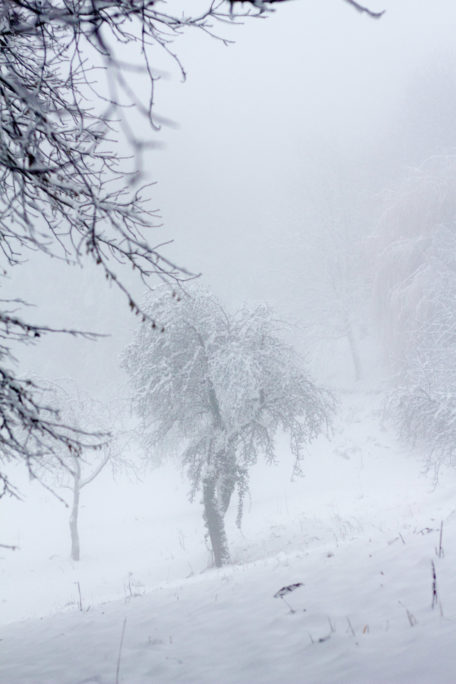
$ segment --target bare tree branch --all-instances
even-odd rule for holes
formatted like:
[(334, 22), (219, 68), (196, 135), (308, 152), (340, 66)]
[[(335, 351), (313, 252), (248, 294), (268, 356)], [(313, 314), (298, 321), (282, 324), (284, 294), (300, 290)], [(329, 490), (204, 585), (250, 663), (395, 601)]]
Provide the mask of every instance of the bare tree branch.
[[(158, 212), (150, 205), (150, 185), (141, 185), (143, 152), (154, 144), (149, 135), (161, 125), (154, 111), (155, 83), (160, 74), (153, 67), (154, 55), (161, 51), (186, 74), (171, 45), (184, 29), (197, 29), (213, 37), (213, 24), (251, 13), (230, 14), (224, 1), (213, 0), (202, 14), (191, 16), (187, 12), (174, 16), (164, 4), (151, 0), (4, 0), (0, 4), (0, 264), (2, 276), (23, 264), (29, 252), (40, 252), (68, 263), (83, 263), (89, 258), (104, 271), (106, 279), (119, 288), (134, 313), (142, 313), (125, 278), (127, 270), (133, 270), (145, 287), (159, 279), (176, 284), (193, 276), (163, 253), (166, 243), (151, 237), (160, 226)], [(43, 335), (58, 332), (93, 338), (91, 333), (28, 323), (18, 310), (24, 302), (3, 299), (0, 308), (0, 494), (18, 495), (6, 472), (8, 462), (23, 461), (32, 477), (37, 477), (42, 461), (60, 463), (79, 457), (81, 449), (96, 442), (96, 437), (65, 424), (55, 406), (47, 406), (42, 388), (34, 382), (17, 376), (12, 346), (37, 342)], [(134, 168), (127, 174), (115, 148), (120, 135), (129, 141)], [(133, 107), (150, 125), (142, 140), (125, 113)], [(131, 85), (131, 73), (143, 75), (144, 89), (139, 96)]]
[[(232, 8), (236, 5), (249, 4), (260, 12), (264, 12), (270, 10), (272, 5), (283, 2), (287, 2), (291, 0), (228, 0)], [(379, 18), (383, 15), (385, 11), (375, 12), (364, 6), (354, 0), (343, 0), (362, 13), (366, 13), (373, 18)]]
[[(155, 144), (150, 135), (161, 126), (154, 107), (156, 82), (160, 75), (156, 55), (160, 54), (171, 60), (185, 78), (185, 71), (172, 44), (188, 28), (217, 38), (216, 24), (239, 21), (244, 17), (259, 17), (283, 0), (252, 0), (246, 4), (220, 0), (209, 0), (205, 10), (193, 16), (188, 8), (174, 15), (166, 1), (145, 0), (2, 0), (0, 7), (0, 274), (23, 265), (30, 252), (39, 252), (68, 263), (94, 262), (125, 297), (132, 311), (156, 325), (135, 299), (125, 274), (133, 270), (141, 284), (151, 288), (158, 279), (177, 286), (194, 275), (165, 256), (163, 241), (153, 238), (161, 220), (150, 201), (150, 186), (144, 184), (143, 153)], [(0, 314), (0, 494), (18, 494), (5, 471), (8, 462), (23, 461), (33, 477), (38, 463), (49, 456), (64, 461), (60, 451), (77, 456), (91, 439), (89, 435), (64, 423), (56, 409), (47, 405), (38, 385), (17, 375), (12, 345), (36, 342), (42, 335), (54, 332), (67, 332), (88, 337), (88, 333), (29, 324), (14, 310), (17, 302), (9, 301)], [(128, 174), (118, 154), (118, 138), (128, 141), (133, 164)], [(127, 118), (131, 109), (147, 123), (147, 134), (137, 133), (143, 128)], [(132, 74), (143, 75), (140, 94), (132, 83)], [(378, 16), (352, 0), (345, 0), (357, 9)]]
[(370, 17), (378, 19), (385, 13), (385, 10), (377, 12), (371, 10), (365, 6), (359, 3), (354, 0), (343, 0), (353, 7), (359, 12), (368, 14)]

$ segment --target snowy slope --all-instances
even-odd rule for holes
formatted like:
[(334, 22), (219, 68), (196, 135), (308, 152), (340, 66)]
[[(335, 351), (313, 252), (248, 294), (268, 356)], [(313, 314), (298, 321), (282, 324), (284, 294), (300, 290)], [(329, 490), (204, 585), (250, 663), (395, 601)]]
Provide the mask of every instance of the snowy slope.
[[(117, 681), (129, 684), (180, 682), (184, 684), (235, 683), (451, 684), (456, 680), (456, 656), (452, 648), (456, 635), (456, 514), (454, 502), (454, 473), (443, 473), (438, 488), (422, 474), (422, 466), (382, 423), (382, 395), (354, 392), (343, 397), (332, 441), (323, 439), (309, 449), (304, 478), (290, 482), (291, 464), (284, 450), (283, 462), (275, 468), (257, 467), (253, 475), (251, 504), (247, 508), (242, 534), (228, 521), (233, 565), (220, 570), (207, 569), (209, 555), (204, 545), (200, 506), (185, 500), (186, 484), (174, 476), (171, 465), (152, 473), (144, 484), (103, 484), (103, 509), (99, 510), (100, 491), (93, 490), (86, 501), (82, 523), (83, 560), (77, 567), (66, 559), (65, 519), (57, 515), (56, 503), (42, 503), (41, 517), (16, 521), (21, 551), (3, 556), (0, 567), (2, 618), (0, 630), (0, 683), (5, 684), (115, 684), (122, 629), (126, 625)], [(286, 597), (292, 609), (274, 593), (285, 585), (297, 582), (304, 584)], [(436, 572), (437, 603), (432, 609), (433, 593), (432, 562)], [(437, 554), (442, 520), (444, 556)], [(81, 589), (82, 611), (78, 607), (78, 585)]]

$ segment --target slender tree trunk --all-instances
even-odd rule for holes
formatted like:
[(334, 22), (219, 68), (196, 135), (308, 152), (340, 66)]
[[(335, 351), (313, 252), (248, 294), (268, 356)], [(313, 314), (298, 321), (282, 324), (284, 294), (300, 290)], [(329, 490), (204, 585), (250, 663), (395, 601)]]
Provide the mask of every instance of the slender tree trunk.
[(79, 504), (80, 496), (81, 478), (80, 467), (79, 463), (76, 463), (73, 475), (73, 494), (72, 507), (69, 521), (71, 540), (71, 559), (75, 561), (80, 561), (80, 547), (78, 526)]
[(358, 348), (353, 331), (353, 327), (348, 320), (346, 323), (346, 334), (353, 363), (354, 367), (355, 375), (355, 380), (357, 381), (361, 380), (362, 376), (362, 371), (361, 362), (359, 354)]
[[(221, 567), (230, 561), (224, 521), (224, 505), (229, 506), (229, 499), (220, 504), (217, 488), (217, 480), (220, 476), (220, 458), (216, 458), (221, 454), (215, 455), (215, 462), (210, 465), (214, 455), (212, 453), (214, 446), (217, 442), (217, 433), (224, 431), (221, 411), (217, 397), (208, 372), (207, 377), (208, 401), (212, 413), (214, 433), (207, 460), (208, 470), (203, 480), (203, 491), (204, 519), (208, 532), (214, 556), (215, 567)], [(204, 342), (200, 336), (201, 345), (206, 353)], [(215, 464), (216, 471), (212, 470)]]
[(203, 491), (204, 519), (209, 535), (214, 556), (214, 560), (216, 567), (220, 567), (226, 564), (230, 561), (224, 522), (223, 514), (219, 506), (216, 489), (216, 476), (210, 475), (205, 478), (203, 482)]

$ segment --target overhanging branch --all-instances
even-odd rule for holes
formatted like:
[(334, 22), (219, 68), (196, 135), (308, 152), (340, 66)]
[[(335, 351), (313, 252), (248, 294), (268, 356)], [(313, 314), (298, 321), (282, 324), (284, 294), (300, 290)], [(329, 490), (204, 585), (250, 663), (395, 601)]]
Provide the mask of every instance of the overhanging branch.
[(366, 7), (367, 6), (362, 5), (354, 0), (344, 0), (353, 7), (359, 12), (368, 14), (370, 17), (379, 19), (385, 12), (385, 10), (379, 12), (375, 12)]
[[(227, 0), (231, 5), (248, 3), (261, 12), (267, 10), (270, 6), (280, 2), (289, 1), (287, 0)], [(371, 18), (380, 18), (384, 14), (385, 10), (378, 12), (372, 11), (367, 7), (353, 0), (344, 0), (359, 12), (368, 14)]]

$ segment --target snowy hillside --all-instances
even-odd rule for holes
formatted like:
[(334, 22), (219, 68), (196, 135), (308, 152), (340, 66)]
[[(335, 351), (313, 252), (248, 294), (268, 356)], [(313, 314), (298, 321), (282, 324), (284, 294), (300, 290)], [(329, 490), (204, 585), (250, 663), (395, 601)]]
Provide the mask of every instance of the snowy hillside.
[[(456, 632), (456, 513), (453, 472), (442, 473), (439, 487), (424, 473), (418, 458), (400, 445), (389, 427), (382, 425), (382, 395), (365, 392), (343, 396), (332, 440), (323, 439), (310, 447), (302, 479), (290, 481), (292, 463), (287, 454), (277, 467), (257, 466), (241, 533), (230, 519), (228, 528), (233, 564), (219, 570), (210, 569), (199, 504), (186, 501), (187, 482), (179, 480), (171, 463), (149, 474), (145, 483), (111, 483), (108, 477), (86, 495), (81, 523), (82, 559), (78, 565), (67, 560), (67, 525), (63, 508), (36, 490), (32, 493), (40, 508), (12, 502), (4, 505), (16, 537), (5, 540), (20, 545), (18, 552), (3, 552), (0, 566), (2, 621), (0, 628), (0, 683), (6, 684), (136, 684), (177, 682), (192, 684), (306, 683), (311, 684), (449, 684), (456, 681), (456, 658), (452, 649)], [(273, 596), (281, 588), (297, 582), (304, 584), (282, 598)]]

